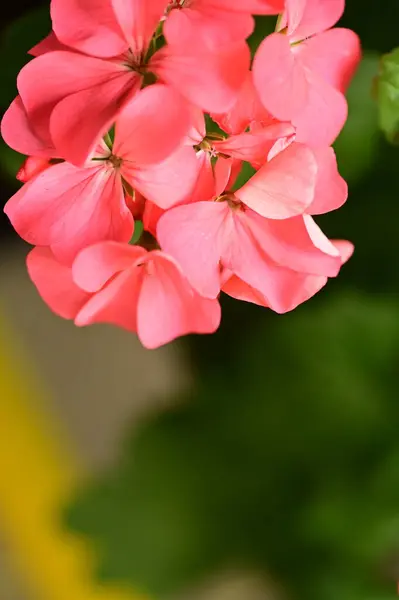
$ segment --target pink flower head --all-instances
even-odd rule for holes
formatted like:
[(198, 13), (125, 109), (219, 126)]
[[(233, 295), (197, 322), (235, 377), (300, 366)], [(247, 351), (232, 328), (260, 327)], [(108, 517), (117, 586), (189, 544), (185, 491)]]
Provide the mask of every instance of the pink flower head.
[[(225, 110), (234, 102), (235, 96), (248, 70), (249, 62), (249, 50), (244, 42), (235, 43), (216, 53), (193, 43), (187, 48), (167, 46), (152, 55), (151, 41), (159, 36), (156, 31), (169, 0), (105, 0), (101, 2), (94, 0), (52, 0), (51, 9), (54, 33), (44, 48), (36, 47), (33, 52), (40, 55), (23, 68), (18, 77), (18, 89), (36, 134), (48, 143), (55, 145), (62, 157), (79, 166), (83, 164), (95, 147), (99, 139), (111, 126), (122, 109), (138, 91), (142, 85), (152, 83), (156, 78), (176, 89), (191, 102), (206, 110)], [(60, 43), (71, 50), (46, 50), (60, 47)]]
[(37, 175), (18, 191), (6, 204), (5, 211), (18, 233), (31, 244), (50, 247), (58, 259), (69, 263), (79, 250), (90, 244), (107, 239), (129, 242), (133, 232), (133, 218), (125, 200), (126, 185), (134, 189), (163, 208), (168, 208), (185, 197), (195, 182), (198, 167), (194, 150), (185, 146), (178, 146), (188, 128), (184, 122), (180, 96), (161, 83), (142, 90), (120, 114), (115, 130), (115, 138), (111, 150), (104, 144), (98, 147), (96, 157), (80, 168), (65, 162), (58, 162)]
[[(226, 269), (267, 296), (277, 311), (285, 311), (272, 271), (275, 265), (302, 273), (328, 277), (337, 275), (340, 265), (339, 253), (327, 240), (309, 216), (301, 216), (314, 202), (318, 169), (314, 154), (307, 148), (297, 144), (292, 144), (263, 167), (241, 188), (235, 192), (222, 192), (212, 201), (198, 202), (176, 207), (166, 212), (159, 220), (157, 228), (157, 237), (163, 249), (178, 260), (191, 284), (205, 297), (218, 297), (222, 283), (222, 273)], [(225, 181), (229, 179), (229, 173), (221, 174)]]
[(261, 43), (254, 60), (253, 68), (255, 85), (265, 108), (281, 121), (291, 121), (297, 131), (297, 140), (315, 146), (330, 145), (341, 131), (347, 116), (347, 105), (343, 93), (360, 59), (361, 53), (359, 40), (355, 33), (347, 29), (338, 28), (330, 29), (341, 17), (345, 0), (286, 0), (286, 9), (279, 26), (279, 31), (269, 36)]
[(202, 298), (188, 283), (179, 266), (171, 257), (160, 251), (147, 252), (144, 248), (111, 242), (103, 242), (87, 248), (78, 255), (71, 267), (58, 263), (50, 249), (36, 247), (28, 256), (27, 263), (29, 274), (43, 299), (56, 314), (68, 319), (74, 319), (76, 325), (83, 326), (95, 323), (110, 323), (138, 334), (139, 339), (146, 348), (152, 349), (163, 345), (178, 337), (191, 333), (213, 333), (219, 326), (221, 314), (218, 301)]
[[(291, 310), (320, 290), (330, 277), (335, 277), (354, 249), (349, 242), (329, 240), (311, 217), (338, 209), (347, 199), (347, 185), (339, 173), (332, 145), (348, 114), (344, 92), (360, 58), (359, 40), (353, 32), (333, 27), (343, 12), (344, 0), (51, 0), (52, 32), (29, 52), (35, 57), (18, 75), (18, 97), (12, 102), (1, 123), (1, 132), (7, 144), (27, 157), (16, 177), (25, 184), (6, 204), (5, 211), (19, 235), (35, 246), (27, 260), (29, 275), (51, 310), (81, 326), (99, 322), (110, 323), (137, 333), (145, 348), (154, 348), (187, 333), (209, 333), (216, 330), (221, 318), (218, 297), (222, 291), (238, 299), (266, 306), (281, 314)], [(261, 43), (250, 72), (250, 52), (245, 40), (253, 30), (255, 14), (280, 14), (275, 32)], [(142, 222), (134, 233), (134, 219)]]
[(186, 46), (192, 44), (194, 38), (197, 43), (204, 44), (219, 51), (221, 45), (246, 39), (252, 33), (254, 26), (254, 21), (251, 15), (256, 14), (272, 15), (282, 12), (284, 7), (284, 0), (251, 0), (244, 2), (240, 0), (170, 0), (167, 10), (167, 17), (164, 29), (165, 37), (169, 43), (180, 44)]
[(265, 219), (241, 203), (233, 196), (228, 196), (217, 202), (200, 202), (172, 209), (159, 219), (157, 234), (162, 248), (178, 260), (191, 284), (205, 297), (214, 298), (218, 296), (223, 282), (223, 271), (226, 269), (266, 296), (274, 310), (285, 313), (286, 306), (278, 279), (279, 271), (276, 266), (283, 267), (302, 273), (328, 277), (337, 275), (340, 265), (339, 253), (331, 247), (328, 252), (315, 245), (308, 231), (304, 217), (295, 217), (283, 220)]

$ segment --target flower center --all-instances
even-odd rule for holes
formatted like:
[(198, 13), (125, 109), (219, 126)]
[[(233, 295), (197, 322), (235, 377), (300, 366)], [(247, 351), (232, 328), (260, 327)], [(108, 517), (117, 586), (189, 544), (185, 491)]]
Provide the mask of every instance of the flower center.
[(227, 202), (229, 206), (233, 211), (237, 211), (239, 210), (244, 211), (245, 207), (241, 201), (235, 196), (233, 192), (226, 192), (228, 193), (224, 193), (215, 200), (217, 202)]
[(123, 159), (112, 154), (111, 154), (108, 159), (108, 161), (112, 164), (115, 169), (119, 169), (121, 167), (123, 160)]

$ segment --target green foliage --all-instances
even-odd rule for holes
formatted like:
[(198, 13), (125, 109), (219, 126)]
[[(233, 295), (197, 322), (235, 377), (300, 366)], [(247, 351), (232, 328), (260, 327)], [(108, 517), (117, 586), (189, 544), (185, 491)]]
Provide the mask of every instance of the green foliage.
[(347, 123), (335, 144), (341, 175), (351, 184), (360, 179), (374, 163), (379, 149), (378, 109), (372, 95), (373, 80), (378, 69), (379, 59), (378, 53), (365, 53), (363, 59), (347, 93), (347, 97), (349, 110)]
[(242, 167), (232, 188), (232, 191), (235, 191), (239, 189), (255, 174), (256, 170), (252, 167), (250, 163), (244, 161)]
[(380, 71), (378, 80), (376, 85), (379, 109), (379, 115), (380, 125), (386, 136), (389, 141), (395, 144), (399, 144), (399, 47), (382, 58), (380, 65)]
[(348, 600), (395, 597), (394, 575), (386, 566), (398, 548), (399, 458), (397, 384), (397, 358), (399, 354), (399, 327), (396, 303), (361, 295), (338, 295), (318, 308), (303, 309), (287, 316), (261, 320), (256, 330), (248, 333), (247, 344), (234, 349), (228, 371), (218, 368), (202, 382), (196, 393), (175, 408), (147, 424), (125, 447), (124, 457), (116, 469), (81, 494), (68, 512), (69, 526), (92, 537), (100, 549), (100, 577), (131, 582), (135, 587), (163, 597), (226, 566), (248, 566), (270, 574), (292, 597), (313, 600)]
[(133, 245), (137, 244), (139, 241), (144, 230), (143, 223), (141, 220), (135, 220), (134, 227), (134, 232), (132, 238), (129, 243)]

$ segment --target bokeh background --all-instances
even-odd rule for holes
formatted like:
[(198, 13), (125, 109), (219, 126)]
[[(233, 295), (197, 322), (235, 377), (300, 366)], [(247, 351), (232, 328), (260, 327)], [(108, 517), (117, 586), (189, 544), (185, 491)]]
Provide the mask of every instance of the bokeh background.
[[(342, 25), (355, 29), (361, 37), (365, 57), (348, 93), (351, 116), (336, 145), (340, 170), (350, 185), (350, 198), (343, 209), (317, 220), (330, 237), (351, 239), (357, 250), (338, 278), (310, 302), (283, 317), (261, 308), (223, 298), (224, 321), (218, 333), (210, 337), (191, 337), (155, 352), (144, 351), (132, 336), (102, 325), (80, 331), (49, 313), (26, 276), (24, 261), (28, 248), (17, 239), (5, 217), (1, 216), (0, 293), (0, 596), (4, 600), (112, 600), (182, 598), (209, 600), (386, 600), (396, 597), (399, 574), (399, 150), (387, 144), (378, 128), (377, 107), (371, 91), (381, 55), (399, 45), (399, 2), (388, 0), (382, 4), (349, 0)], [(22, 0), (2, 6), (0, 102), (3, 111), (16, 94), (15, 77), (28, 58), (25, 52), (49, 32), (48, 4), (37, 0)], [(0, 150), (1, 206), (18, 187), (14, 176), (23, 158), (2, 145)], [(271, 29), (269, 19), (258, 19), (253, 45)]]

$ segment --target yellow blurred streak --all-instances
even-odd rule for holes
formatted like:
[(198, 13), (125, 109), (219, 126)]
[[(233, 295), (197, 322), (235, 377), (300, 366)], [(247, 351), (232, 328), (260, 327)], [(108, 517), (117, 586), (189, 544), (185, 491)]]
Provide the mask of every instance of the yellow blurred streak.
[(15, 334), (0, 320), (0, 513), (2, 533), (28, 586), (32, 597), (41, 600), (147, 600), (143, 597), (127, 590), (101, 586), (93, 581), (91, 567), (93, 560), (92, 552), (83, 541), (62, 528), (60, 521), (60, 511), (80, 480), (78, 464), (60, 427), (51, 415), (51, 402), (46, 408), (44, 393), (21, 350), (17, 348), (14, 340)]

